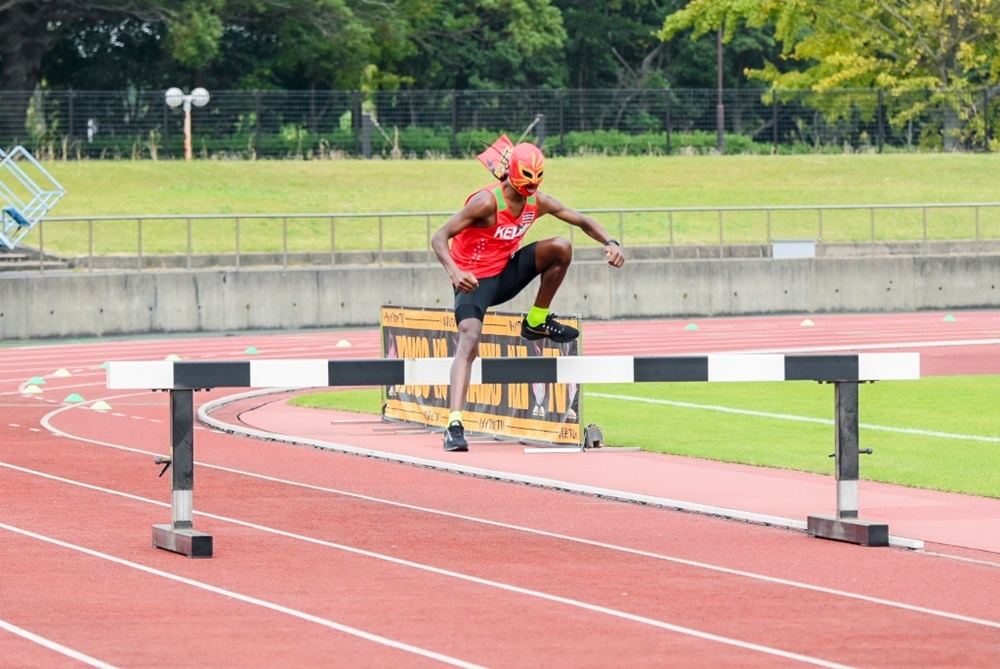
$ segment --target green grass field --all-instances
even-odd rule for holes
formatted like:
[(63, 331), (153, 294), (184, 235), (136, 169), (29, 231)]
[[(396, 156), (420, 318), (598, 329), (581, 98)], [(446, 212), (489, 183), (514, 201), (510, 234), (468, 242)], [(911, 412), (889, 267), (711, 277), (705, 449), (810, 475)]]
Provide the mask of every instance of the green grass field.
[[(577, 209), (718, 206), (995, 202), (1000, 154), (894, 154), (890, 155), (797, 156), (599, 157), (552, 158), (544, 189)], [(71, 216), (187, 214), (392, 212), (455, 211), (471, 191), (488, 182), (488, 175), (474, 160), (347, 161), (54, 162), (47, 166), (69, 191), (52, 215)], [(832, 390), (827, 386), (681, 384), (640, 386), (593, 386), (585, 400), (584, 421), (600, 423), (609, 442), (686, 455), (830, 473), (831, 425), (597, 396), (602, 393), (828, 420), (832, 415)], [(897, 483), (1000, 497), (1000, 412), (996, 411), (1000, 377), (927, 378), (916, 383), (863, 386), (862, 423), (973, 436), (979, 441), (863, 428), (862, 443), (877, 451), (861, 463), (865, 477)], [(288, 251), (320, 251), (374, 249), (380, 245), (377, 221), (356, 218), (336, 221), (333, 238), (329, 219), (288, 221)], [(596, 216), (627, 245), (665, 245), (668, 240), (667, 219), (662, 215)], [(385, 220), (381, 244), (387, 249), (426, 249), (428, 232), (444, 221), (445, 215)], [(184, 253), (187, 249), (187, 222), (157, 221), (142, 225), (143, 253)], [(233, 251), (237, 224), (230, 220), (193, 222), (190, 241), (195, 254)], [(95, 225), (95, 254), (135, 254), (139, 235), (135, 220)], [(928, 239), (974, 239), (972, 209), (929, 210)], [(687, 213), (674, 215), (675, 243), (719, 243), (719, 221), (715, 213)], [(241, 220), (240, 251), (282, 251), (284, 221)], [(868, 211), (827, 213), (822, 237), (827, 241), (867, 240), (871, 232)], [(920, 210), (877, 213), (877, 239), (922, 239), (924, 222)], [(45, 249), (67, 254), (87, 254), (88, 224), (52, 222), (45, 227)], [(759, 213), (727, 214), (723, 230), (725, 243), (763, 242), (767, 219)], [(814, 238), (818, 228), (814, 212), (774, 212), (770, 237)], [(378, 391), (324, 393), (318, 403), (375, 413), (379, 406)], [(1000, 208), (980, 210), (980, 238), (1000, 240)], [(533, 230), (534, 237), (567, 233), (561, 222), (543, 219)]]
[[(995, 183), (1000, 156), (985, 154), (897, 154), (834, 156), (575, 157), (551, 159), (544, 190), (577, 209), (620, 209), (662, 207), (988, 202), (998, 200)], [(416, 161), (356, 160), (327, 161), (57, 162), (46, 165), (69, 191), (52, 216), (191, 214), (450, 212), (459, 208), (467, 195), (490, 179), (473, 159)], [(670, 239), (667, 216), (658, 214), (597, 215), (604, 225), (628, 245), (666, 245)], [(385, 220), (381, 244), (387, 249), (427, 249), (427, 228), (436, 228), (446, 217), (442, 215)], [(145, 222), (142, 232), (143, 253), (185, 253), (187, 248), (186, 221)], [(678, 213), (672, 218), (675, 244), (719, 243), (719, 222), (716, 213)], [(825, 241), (864, 241), (872, 236), (868, 210), (829, 212), (822, 223)], [(319, 217), (288, 222), (288, 251), (328, 251), (331, 246), (330, 220)], [(965, 209), (929, 211), (928, 239), (975, 239), (974, 211)], [(139, 235), (135, 220), (94, 226), (95, 254), (135, 254)], [(196, 221), (192, 226), (192, 248), (195, 253), (231, 252), (235, 245), (235, 221)], [(922, 211), (877, 211), (876, 240), (923, 239)], [(725, 243), (763, 243), (767, 237), (767, 220), (764, 212), (726, 213), (722, 236)], [(337, 221), (334, 236), (337, 250), (376, 249), (380, 245), (377, 221), (357, 218)], [(283, 250), (282, 221), (241, 220), (240, 247), (242, 252)], [(83, 255), (88, 249), (87, 223), (52, 223), (45, 228), (45, 248), (68, 255)], [(819, 230), (816, 212), (773, 212), (771, 238), (816, 238)], [(1000, 240), (1000, 208), (980, 210), (980, 237)], [(544, 219), (533, 230), (534, 237), (565, 233), (567, 228), (557, 221)], [(26, 241), (37, 245), (36, 235)]]
[[(583, 397), (581, 424), (598, 423), (609, 446), (638, 446), (645, 450), (731, 462), (831, 474), (833, 470), (833, 386), (808, 383), (734, 383), (730, 384), (663, 384), (587, 385)], [(862, 456), (861, 474), (866, 479), (904, 485), (1000, 498), (1000, 415), (995, 408), (1000, 392), (1000, 376), (969, 376), (961, 377), (928, 377), (915, 382), (886, 382), (862, 385), (860, 394), (861, 446), (874, 449), (874, 455)], [(295, 405), (378, 413), (382, 398), (378, 389), (314, 393), (292, 400)]]

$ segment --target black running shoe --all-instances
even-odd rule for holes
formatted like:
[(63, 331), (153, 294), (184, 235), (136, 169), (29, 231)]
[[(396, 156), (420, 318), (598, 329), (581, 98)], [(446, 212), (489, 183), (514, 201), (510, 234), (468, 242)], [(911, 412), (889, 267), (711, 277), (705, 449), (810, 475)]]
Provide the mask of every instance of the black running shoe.
[(464, 428), (461, 422), (457, 421), (453, 421), (446, 429), (444, 437), (444, 451), (461, 452), (468, 451), (468, 443), (464, 434)]
[(525, 318), (522, 320), (521, 331), (521, 337), (529, 340), (536, 340), (546, 338), (558, 343), (568, 342), (576, 339), (579, 335), (579, 331), (571, 326), (556, 321), (553, 315), (549, 314), (544, 323), (537, 326), (530, 326)]

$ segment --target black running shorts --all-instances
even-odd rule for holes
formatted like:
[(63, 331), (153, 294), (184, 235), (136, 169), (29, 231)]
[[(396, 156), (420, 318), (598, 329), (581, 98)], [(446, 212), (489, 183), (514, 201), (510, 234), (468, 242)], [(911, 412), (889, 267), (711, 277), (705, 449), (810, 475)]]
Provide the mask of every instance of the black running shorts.
[(489, 307), (501, 304), (513, 298), (523, 290), (538, 274), (535, 261), (536, 241), (518, 250), (511, 258), (501, 273), (492, 277), (479, 279), (479, 286), (470, 293), (459, 292), (456, 287), (455, 308), (456, 323), (468, 318), (475, 318), (482, 321), (486, 311)]

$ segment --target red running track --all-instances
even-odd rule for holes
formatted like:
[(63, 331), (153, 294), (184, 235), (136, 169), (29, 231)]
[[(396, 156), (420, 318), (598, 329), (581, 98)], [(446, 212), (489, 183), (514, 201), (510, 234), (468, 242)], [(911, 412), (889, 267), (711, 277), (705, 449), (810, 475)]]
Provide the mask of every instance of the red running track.
[[(221, 434), (204, 428), (197, 431), (196, 525), (217, 537), (212, 560), (191, 560), (150, 548), (150, 524), (168, 521), (169, 477), (158, 478), (150, 454), (166, 451), (166, 394), (108, 392), (99, 365), (108, 359), (158, 359), (172, 352), (188, 359), (239, 358), (251, 343), (266, 357), (361, 357), (377, 355), (374, 330), (282, 335), (126, 341), (0, 350), (0, 659), (8, 666), (64, 666), (70, 657), (99, 666), (395, 665), (712, 666), (769, 666), (806, 663), (827, 666), (993, 666), (1000, 649), (1000, 568), (985, 561), (962, 561), (895, 549), (870, 549), (807, 538), (803, 534)], [(1000, 314), (960, 312), (957, 323), (942, 324), (942, 314), (814, 318), (815, 328), (800, 328), (801, 318), (703, 320), (697, 333), (684, 331), (685, 321), (588, 324), (586, 353), (645, 353), (840, 347), (924, 348), (930, 342), (945, 362), (966, 359), (954, 352), (985, 347), (994, 357), (973, 356), (981, 373), (988, 372), (997, 351)], [(71, 391), (113, 405), (107, 414), (60, 402)], [(46, 376), (41, 396), (24, 396), (19, 390), (34, 374)], [(62, 367), (72, 376), (51, 376)]]

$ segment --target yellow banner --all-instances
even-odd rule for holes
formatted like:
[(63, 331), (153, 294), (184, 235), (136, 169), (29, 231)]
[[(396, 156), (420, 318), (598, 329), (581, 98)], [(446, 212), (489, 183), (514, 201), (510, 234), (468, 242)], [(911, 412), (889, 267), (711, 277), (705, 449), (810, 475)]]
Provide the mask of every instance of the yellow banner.
[[(579, 417), (581, 390), (577, 384), (516, 383), (470, 385), (463, 413), (463, 420), (468, 431), (543, 443), (579, 444), (581, 440)], [(457, 337), (453, 310), (383, 306), (381, 312), (383, 358), (453, 357)], [(528, 341), (520, 337), (522, 314), (488, 312), (486, 317), (480, 342), (480, 357), (546, 357), (578, 354), (578, 341), (560, 344), (545, 340)], [(390, 386), (385, 388), (383, 415), (391, 419), (443, 427), (447, 422), (449, 385), (433, 386)], [(580, 329), (579, 319), (559, 317), (561, 321)]]

